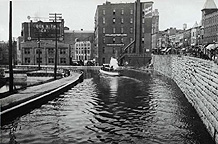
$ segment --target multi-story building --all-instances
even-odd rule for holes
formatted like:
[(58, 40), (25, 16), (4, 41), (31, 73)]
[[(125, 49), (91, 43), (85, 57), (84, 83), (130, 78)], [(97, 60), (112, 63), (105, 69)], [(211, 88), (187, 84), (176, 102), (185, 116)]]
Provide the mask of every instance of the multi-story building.
[(183, 48), (187, 48), (186, 49), (190, 48), (191, 44), (191, 28), (187, 29), (185, 29), (183, 35), (183, 40), (184, 38), (183, 43)]
[(201, 42), (199, 42), (200, 38), (200, 28), (197, 22), (195, 22), (195, 23), (191, 30), (191, 46), (195, 47), (196, 46)]
[(96, 59), (100, 65), (104, 63), (109, 63), (112, 56), (118, 59), (120, 63), (127, 63), (130, 65), (141, 66), (148, 62), (151, 58), (151, 43), (152, 21), (152, 12), (153, 2), (141, 2), (138, 0), (134, 3), (116, 3), (114, 4), (107, 1), (107, 2), (102, 5), (98, 5), (95, 16), (95, 49), (97, 52)]
[[(21, 64), (37, 65), (38, 64), (47, 65), (52, 65), (55, 63), (55, 59), (56, 41), (57, 39), (57, 64), (60, 65), (69, 65), (70, 63), (70, 45), (64, 43), (64, 21), (63, 19), (60, 21), (55, 23), (53, 22), (44, 22), (40, 21), (36, 22), (31, 21), (22, 23), (22, 31), (21, 33), (23, 38), (20, 41), (18, 49), (20, 49), (21, 59)], [(56, 40), (56, 36), (57, 34), (57, 38)]]
[[(51, 40), (40, 40), (40, 42), (36, 41), (26, 41), (21, 43), (21, 63), (24, 65), (36, 65), (40, 63), (40, 64), (45, 65), (54, 65), (55, 61), (55, 42)], [(70, 49), (69, 44), (61, 43), (60, 42), (56, 44), (58, 48), (57, 51), (57, 64), (60, 65), (69, 65), (70, 63)]]
[(160, 38), (159, 29), (159, 14), (158, 9), (155, 9), (152, 14), (153, 15), (152, 20), (152, 51), (156, 51), (158, 47), (158, 39)]
[(76, 50), (75, 54), (75, 58), (78, 62), (80, 60), (87, 61), (85, 60), (89, 60), (91, 59), (90, 55), (91, 57), (91, 42), (89, 41), (79, 41), (75, 43), (75, 50)]
[(218, 41), (218, 10), (216, 5), (214, 1), (212, 0), (206, 0), (205, 4), (202, 10), (201, 9), (202, 13), (202, 25), (204, 29), (204, 35), (203, 42), (205, 45), (213, 43)]
[[(64, 42), (68, 44), (70, 44), (71, 48), (71, 61), (75, 61), (82, 60), (82, 61), (87, 60), (93, 60), (93, 58), (96, 54), (96, 53), (93, 48), (94, 46), (94, 33), (93, 31), (81, 30), (72, 30), (66, 29), (68, 30), (64, 30)], [(85, 56), (86, 53), (86, 58)]]
[(158, 9), (155, 9), (152, 14), (152, 34), (158, 33), (159, 31), (159, 14)]

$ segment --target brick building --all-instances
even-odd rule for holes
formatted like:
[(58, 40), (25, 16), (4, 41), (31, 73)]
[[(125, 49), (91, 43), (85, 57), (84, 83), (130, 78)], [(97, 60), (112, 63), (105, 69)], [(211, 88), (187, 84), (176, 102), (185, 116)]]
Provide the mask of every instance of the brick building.
[(142, 66), (150, 60), (151, 56), (151, 43), (152, 21), (152, 12), (153, 2), (141, 2), (138, 0), (134, 3), (113, 3), (107, 2), (102, 5), (98, 5), (95, 15), (95, 51), (97, 51), (96, 59), (101, 66), (104, 63), (109, 63), (111, 57), (117, 58), (121, 64), (126, 63), (133, 66)]
[[(21, 43), (21, 64), (28, 65), (37, 65), (40, 60), (40, 64), (45, 65), (54, 65), (55, 61), (55, 42), (51, 40), (40, 40), (40, 47), (38, 41), (26, 41)], [(57, 54), (57, 64), (60, 65), (69, 65), (70, 63), (70, 49), (69, 44), (62, 43), (58, 42), (57, 47), (58, 47)]]
[(208, 44), (216, 42), (218, 42), (218, 10), (216, 5), (214, 1), (212, 0), (206, 0), (205, 4), (202, 10), (201, 9), (202, 13), (202, 25), (204, 29), (204, 35), (203, 42), (205, 45)]
[(152, 50), (155, 51), (158, 47), (158, 39), (160, 38), (159, 29), (159, 14), (158, 9), (155, 9), (152, 15), (153, 16), (152, 19)]
[(60, 65), (69, 65), (70, 63), (70, 44), (68, 44), (64, 43), (64, 21), (63, 19), (60, 21), (55, 23), (53, 22), (45, 22), (41, 21), (35, 22), (31, 21), (22, 23), (22, 33), (21, 31), (22, 37), (19, 41), (18, 48), (20, 50), (20, 54), (21, 64), (28, 65), (36, 65), (40, 63), (40, 64), (45, 65), (54, 65), (55, 61), (55, 53), (56, 29), (57, 31), (57, 64)]

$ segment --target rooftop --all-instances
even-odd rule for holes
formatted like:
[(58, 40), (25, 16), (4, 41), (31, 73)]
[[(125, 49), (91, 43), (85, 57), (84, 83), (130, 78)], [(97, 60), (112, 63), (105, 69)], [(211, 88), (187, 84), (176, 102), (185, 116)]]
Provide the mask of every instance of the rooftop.
[(217, 7), (214, 1), (215, 0), (206, 0), (205, 4), (204, 5), (203, 9), (217, 9)]

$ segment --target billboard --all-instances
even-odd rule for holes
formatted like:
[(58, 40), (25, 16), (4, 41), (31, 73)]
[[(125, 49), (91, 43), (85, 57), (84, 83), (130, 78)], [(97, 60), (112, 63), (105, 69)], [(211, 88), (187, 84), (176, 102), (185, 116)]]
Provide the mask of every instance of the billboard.
[(24, 39), (25, 41), (30, 40), (35, 40), (40, 38), (41, 39), (48, 39), (55, 40), (56, 36), (56, 29), (57, 31), (57, 37), (59, 40), (63, 39), (64, 29), (64, 23), (62, 22), (45, 22), (39, 21), (37, 22), (26, 22), (22, 24), (22, 34), (24, 37)]

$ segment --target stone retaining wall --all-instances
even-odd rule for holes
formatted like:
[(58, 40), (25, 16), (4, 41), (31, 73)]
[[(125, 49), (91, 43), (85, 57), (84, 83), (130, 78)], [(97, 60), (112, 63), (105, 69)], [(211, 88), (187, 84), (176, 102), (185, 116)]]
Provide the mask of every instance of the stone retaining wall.
[(153, 58), (154, 66), (154, 70), (167, 76), (174, 80), (180, 88), (187, 98), (189, 102), (193, 105), (215, 142), (218, 144), (218, 65), (211, 61), (201, 59), (192, 57), (185, 56), (169, 55), (154, 55)]

